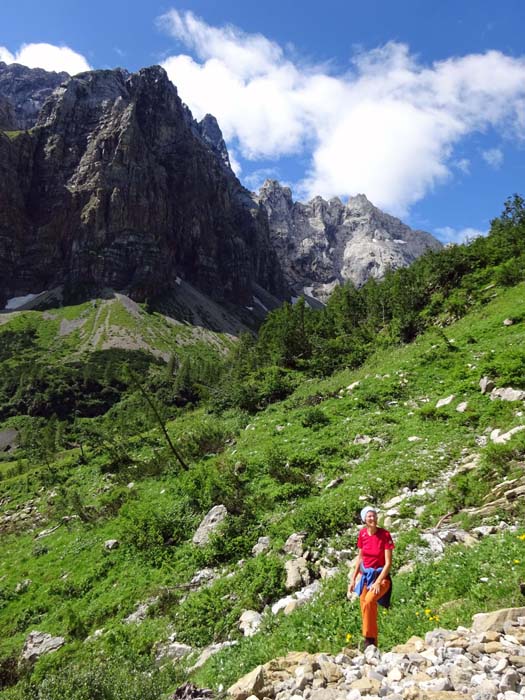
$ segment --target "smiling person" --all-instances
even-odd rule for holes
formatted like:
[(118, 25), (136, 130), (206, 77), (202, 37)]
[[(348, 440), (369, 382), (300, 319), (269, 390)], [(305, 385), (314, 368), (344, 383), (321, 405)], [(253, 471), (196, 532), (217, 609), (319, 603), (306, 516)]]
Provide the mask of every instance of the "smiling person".
[(360, 600), (362, 619), (362, 632), (365, 639), (364, 646), (377, 645), (378, 633), (377, 618), (378, 604), (389, 608), (392, 585), (390, 574), (394, 544), (390, 533), (377, 525), (377, 510), (369, 505), (361, 510), (361, 518), (365, 526), (360, 530), (357, 541), (359, 554), (355, 569), (348, 587), (348, 594), (354, 591), (360, 596)]

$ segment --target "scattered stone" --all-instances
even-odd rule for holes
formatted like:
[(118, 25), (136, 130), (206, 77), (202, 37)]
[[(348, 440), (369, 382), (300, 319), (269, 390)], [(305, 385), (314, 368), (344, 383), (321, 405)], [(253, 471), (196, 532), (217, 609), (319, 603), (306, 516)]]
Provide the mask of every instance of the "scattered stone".
[(192, 539), (193, 543), (199, 546), (202, 546), (208, 543), (211, 535), (217, 531), (227, 516), (228, 512), (225, 506), (221, 504), (213, 507), (201, 522)]
[(149, 610), (151, 606), (158, 602), (158, 597), (153, 597), (144, 602), (140, 603), (137, 607), (136, 610), (124, 619), (124, 624), (136, 624), (141, 622), (145, 620), (147, 616)]
[(415, 436), (415, 435), (413, 436), (409, 436), (407, 439), (408, 442), (417, 442), (422, 440), (423, 439), (419, 436)]
[(305, 559), (301, 557), (295, 559), (289, 560), (285, 563), (285, 567), (287, 576), (285, 585), (288, 590), (294, 590), (310, 583), (310, 573)]
[(44, 530), (39, 533), (35, 538), (37, 540), (44, 538), (50, 535), (58, 529), (61, 525), (61, 523), (55, 526)]
[(490, 398), (492, 400), (500, 399), (500, 400), (512, 402), (525, 400), (525, 391), (521, 390), (514, 389), (510, 387), (496, 389), (496, 388), (491, 391)]
[(257, 543), (253, 546), (252, 551), (253, 556), (257, 556), (264, 553), (268, 551), (270, 547), (270, 538), (267, 536), (263, 536), (258, 539)]
[(199, 688), (191, 683), (187, 682), (177, 688), (171, 696), (170, 700), (207, 700), (213, 698), (213, 691), (205, 688)]
[(326, 491), (334, 488), (343, 483), (343, 477), (339, 476), (341, 477), (337, 477), (329, 482), (325, 487)]
[(451, 395), (449, 396), (438, 400), (436, 404), (436, 408), (440, 408), (450, 404), (454, 399), (456, 395)]
[(214, 569), (205, 567), (205, 568), (197, 571), (190, 581), (190, 585), (192, 588), (199, 587), (206, 583), (210, 583), (216, 578), (216, 573)]
[(239, 628), (243, 633), (245, 637), (252, 636), (257, 632), (261, 624), (262, 620), (262, 614), (252, 610), (248, 610), (243, 612), (239, 620)]
[(286, 541), (283, 547), (283, 551), (287, 554), (291, 554), (298, 557), (302, 557), (304, 552), (304, 541), (306, 537), (307, 533), (305, 532), (300, 532), (291, 534)]
[(512, 326), (514, 323), (513, 319), (509, 318), (505, 318), (503, 322), (503, 325), (509, 327), (507, 326)]
[(155, 651), (155, 660), (158, 665), (168, 660), (175, 661), (179, 660), (192, 653), (195, 650), (189, 645), (177, 642), (173, 640), (169, 640), (164, 644), (158, 644)]
[(442, 555), (444, 551), (444, 545), (442, 541), (438, 536), (431, 533), (423, 533), (419, 536), (426, 542), (433, 553), (437, 555)]
[(462, 402), (456, 407), (456, 411), (460, 413), (464, 413), (467, 410), (468, 406), (468, 402), (464, 401), (466, 402)]
[(17, 584), (15, 588), (15, 593), (20, 594), (26, 592), (29, 587), (32, 583), (31, 579), (27, 578)]
[(359, 434), (354, 438), (353, 443), (355, 445), (366, 445), (371, 443), (372, 441), (372, 437), (368, 435), (363, 435)]
[(473, 616), (472, 630), (475, 632), (485, 632), (490, 630), (498, 632), (504, 632), (504, 623), (509, 620), (517, 620), (517, 618), (525, 615), (525, 607), (520, 608), (512, 608), (499, 610), (487, 613), (480, 613)]
[(480, 389), (482, 394), (490, 393), (494, 388), (495, 390), (495, 384), (490, 378), (485, 376), (481, 379), (479, 383)]
[(109, 539), (104, 542), (104, 548), (107, 550), (113, 550), (117, 549), (120, 545), (119, 541), (115, 539)]
[(505, 433), (501, 433), (500, 429), (493, 430), (490, 434), (490, 440), (496, 444), (504, 444), (511, 440), (512, 436), (517, 433), (525, 429), (525, 425), (516, 426)]
[(204, 665), (209, 658), (219, 652), (226, 648), (237, 645), (238, 641), (232, 640), (234, 641), (226, 641), (210, 645), (202, 650), (196, 662), (188, 669), (188, 673), (191, 673)]
[(22, 660), (31, 663), (36, 662), (41, 656), (54, 651), (65, 645), (65, 639), (62, 637), (53, 637), (52, 635), (38, 631), (32, 631), (28, 636), (25, 641), (21, 656)]

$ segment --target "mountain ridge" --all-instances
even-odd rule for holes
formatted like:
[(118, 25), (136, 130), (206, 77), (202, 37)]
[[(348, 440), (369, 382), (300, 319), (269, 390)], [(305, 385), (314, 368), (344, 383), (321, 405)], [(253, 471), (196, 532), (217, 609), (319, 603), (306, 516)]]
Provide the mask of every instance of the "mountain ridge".
[(275, 247), (287, 278), (295, 293), (313, 296), (325, 301), (336, 285), (349, 281), (359, 287), (371, 277), (378, 278), (385, 276), (386, 271), (408, 266), (427, 250), (439, 250), (443, 245), (429, 233), (412, 229), (398, 219), (378, 209), (362, 194), (350, 197), (345, 205), (337, 196), (326, 201), (318, 195), (306, 203), (293, 200), (290, 188), (284, 187), (276, 180), (266, 180), (256, 198), (264, 207), (268, 215), (272, 241)]

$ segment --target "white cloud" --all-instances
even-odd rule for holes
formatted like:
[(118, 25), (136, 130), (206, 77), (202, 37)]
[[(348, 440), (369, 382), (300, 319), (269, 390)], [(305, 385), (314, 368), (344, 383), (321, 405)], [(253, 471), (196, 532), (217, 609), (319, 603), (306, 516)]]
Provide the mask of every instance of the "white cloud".
[(9, 63), (19, 63), (30, 68), (42, 68), (46, 70), (59, 72), (64, 71), (71, 75), (91, 69), (90, 65), (82, 55), (65, 46), (60, 47), (46, 43), (32, 43), (22, 45), (16, 54), (12, 54), (6, 47), (0, 47), (0, 60)]
[(482, 152), (482, 156), (488, 165), (497, 170), (502, 166), (504, 158), (504, 154), (500, 148), (492, 148)]
[(324, 66), (306, 65), (288, 57), (284, 49), (260, 34), (250, 35), (233, 26), (214, 28), (191, 13), (171, 10), (158, 21), (192, 56), (179, 53), (168, 58), (163, 64), (180, 94), (198, 119), (211, 111), (217, 118), (229, 145), (233, 144), (242, 157), (256, 160), (299, 154), (310, 158), (310, 170), (298, 187), (301, 195), (348, 196), (362, 191), (376, 204), (400, 216), (438, 184), (453, 176), (454, 169), (468, 173), (468, 161), (454, 159), (454, 149), (466, 135), (492, 127), (517, 139), (525, 139), (525, 60), (492, 51), (421, 65), (404, 44), (394, 43), (354, 56), (352, 70), (342, 75), (332, 75)]
[(435, 233), (438, 239), (443, 243), (456, 243), (458, 244), (467, 242), (481, 236), (487, 235), (487, 231), (481, 231), (474, 228), (468, 227), (461, 229), (456, 229), (449, 226), (438, 228), (435, 229)]
[(4, 62), (7, 64), (13, 63), (15, 59), (14, 58), (13, 54), (6, 48), (2, 46), (0, 46), (0, 61)]

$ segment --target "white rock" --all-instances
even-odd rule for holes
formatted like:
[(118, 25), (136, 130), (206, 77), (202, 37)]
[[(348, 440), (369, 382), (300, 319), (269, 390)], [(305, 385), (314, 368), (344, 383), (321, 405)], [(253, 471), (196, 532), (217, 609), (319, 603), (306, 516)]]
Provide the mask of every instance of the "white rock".
[(243, 612), (239, 620), (239, 628), (243, 633), (245, 637), (253, 636), (258, 630), (261, 624), (262, 620), (262, 614), (252, 610), (248, 610)]
[(220, 651), (224, 649), (232, 646), (237, 645), (238, 642), (234, 640), (235, 641), (226, 641), (210, 645), (202, 650), (200, 655), (195, 663), (192, 667), (188, 669), (188, 673), (190, 673), (204, 665), (205, 662), (212, 656)]
[(300, 532), (298, 533), (294, 533), (290, 535), (283, 546), (283, 550), (285, 553), (294, 555), (298, 557), (302, 556), (304, 552), (304, 540), (306, 536), (307, 532)]
[(517, 401), (521, 401), (525, 399), (525, 391), (521, 390), (514, 389), (510, 387), (504, 388), (499, 388), (491, 390), (490, 399), (492, 400), (501, 399), (499, 400), (512, 402)]
[(117, 549), (120, 545), (119, 541), (115, 539), (109, 539), (104, 542), (104, 548), (107, 550), (113, 550)]
[(483, 394), (491, 392), (495, 387), (494, 383), (490, 378), (485, 376), (480, 380), (479, 384), (482, 395)]
[(422, 533), (420, 536), (422, 540), (427, 542), (431, 551), (436, 554), (442, 554), (444, 551), (444, 545), (442, 541), (435, 535), (431, 533)]
[(491, 432), (490, 437), (491, 441), (497, 444), (504, 444), (510, 441), (513, 435), (525, 429), (525, 425), (519, 425), (502, 434), (500, 433), (500, 429), (496, 429)]
[(287, 576), (285, 585), (288, 590), (293, 590), (300, 587), (302, 585), (308, 585), (310, 582), (310, 575), (306, 560), (301, 557), (295, 559), (289, 560), (285, 563), (285, 567)]
[(193, 543), (199, 546), (202, 546), (208, 543), (211, 536), (220, 526), (228, 515), (226, 507), (222, 504), (213, 507), (201, 522), (192, 539)]
[(436, 404), (436, 408), (440, 408), (450, 404), (454, 399), (456, 395), (449, 395), (449, 396), (438, 400)]
[(253, 546), (252, 551), (253, 556), (257, 556), (268, 551), (270, 547), (270, 538), (267, 536), (263, 536), (258, 539), (257, 543)]
[(456, 411), (462, 413), (463, 413), (467, 410), (468, 406), (468, 402), (464, 401), (466, 402), (462, 402), (456, 407)]
[(30, 663), (37, 661), (41, 656), (54, 651), (58, 649), (65, 644), (65, 639), (62, 637), (53, 637), (52, 635), (38, 631), (32, 631), (26, 638), (22, 652), (22, 659)]
[(358, 445), (366, 445), (372, 442), (372, 437), (368, 435), (365, 435), (357, 434), (353, 441), (353, 444)]
[(165, 644), (160, 644), (157, 648), (155, 656), (156, 663), (160, 663), (168, 659), (171, 660), (183, 658), (193, 652), (193, 648), (189, 645), (172, 641)]

